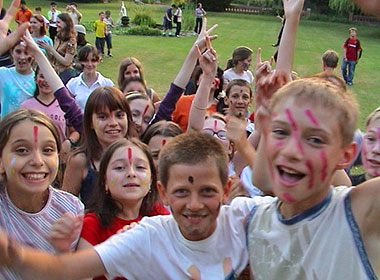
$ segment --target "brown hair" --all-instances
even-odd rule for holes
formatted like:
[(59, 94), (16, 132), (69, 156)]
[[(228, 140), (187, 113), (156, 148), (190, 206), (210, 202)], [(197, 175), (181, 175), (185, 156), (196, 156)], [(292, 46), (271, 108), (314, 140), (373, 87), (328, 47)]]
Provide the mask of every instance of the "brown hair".
[(236, 80), (232, 80), (232, 81), (228, 83), (226, 90), (226, 97), (229, 98), (230, 90), (231, 92), (232, 87), (236, 85), (239, 86), (243, 87), (247, 87), (249, 90), (250, 97), (252, 97), (252, 90), (250, 85), (246, 80), (238, 79)]
[(132, 120), (131, 113), (128, 103), (123, 94), (117, 88), (108, 86), (106, 87), (100, 87), (94, 90), (90, 95), (87, 101), (83, 117), (83, 128), (80, 147), (75, 152), (75, 154), (85, 152), (88, 160), (99, 159), (103, 151), (103, 149), (97, 138), (96, 134), (92, 126), (92, 118), (93, 114), (107, 108), (111, 111), (114, 111), (119, 109), (126, 113), (128, 122), (128, 128), (126, 137), (132, 137), (137, 136), (137, 134)]
[(323, 62), (327, 67), (336, 68), (339, 60), (339, 56), (337, 52), (333, 50), (328, 50), (324, 52), (322, 56), (322, 60)]
[(42, 16), (37, 14), (35, 14), (31, 16), (36, 19), (38, 22), (43, 23), (42, 26), (41, 25), (39, 32), (41, 36), (46, 35), (47, 30), (46, 29), (46, 25)]
[(61, 29), (61, 30), (57, 35), (58, 38), (63, 41), (68, 41), (71, 39), (75, 40), (76, 42), (76, 36), (74, 28), (74, 24), (72, 19), (70, 15), (67, 13), (62, 13), (57, 16), (57, 17), (65, 23), (65, 28)]
[(353, 136), (356, 129), (356, 125), (358, 116), (358, 105), (352, 93), (343, 89), (338, 87), (330, 81), (316, 77), (310, 77), (296, 80), (279, 89), (274, 95), (270, 101), (269, 110), (272, 111), (277, 104), (286, 98), (293, 97), (298, 102), (310, 103), (314, 106), (318, 106), (329, 112), (332, 112), (331, 116), (337, 119), (342, 139), (342, 145), (346, 146), (352, 142)]
[(87, 46), (83, 46), (79, 51), (78, 56), (78, 61), (86, 61), (90, 53), (94, 54), (93, 55), (93, 59), (98, 60), (100, 60), (100, 57), (99, 52), (95, 47), (90, 45), (85, 45)]
[(155, 123), (147, 128), (147, 129), (143, 135), (141, 141), (148, 145), (151, 139), (156, 135), (168, 137), (174, 137), (183, 133), (183, 132), (179, 125), (171, 121), (168, 121), (162, 120), (160, 121)]
[(119, 88), (121, 88), (124, 80), (125, 80), (124, 75), (125, 70), (126, 70), (129, 65), (134, 64), (138, 69), (140, 76), (141, 79), (145, 87), (146, 87), (146, 82), (145, 80), (143, 68), (141, 62), (136, 58), (132, 57), (128, 57), (124, 59), (121, 62), (119, 66), (118, 83)]
[(151, 173), (151, 180), (150, 191), (143, 199), (140, 209), (140, 214), (143, 216), (148, 216), (154, 208), (154, 204), (158, 201), (158, 195), (156, 186), (157, 184), (157, 175), (153, 160), (148, 146), (138, 140), (138, 139), (133, 138), (131, 139), (120, 139), (109, 146), (104, 153), (101, 159), (99, 169), (99, 173), (92, 198), (90, 202), (88, 210), (95, 213), (99, 220), (102, 227), (107, 227), (112, 225), (112, 222), (116, 215), (122, 212), (124, 206), (112, 197), (110, 193), (106, 191), (105, 187), (106, 183), (106, 174), (109, 163), (113, 155), (118, 148), (133, 145), (140, 149), (146, 156), (148, 160)]
[(365, 127), (366, 125), (366, 128), (369, 126), (372, 121), (380, 119), (380, 107), (377, 108), (369, 114), (366, 120)]
[(226, 70), (230, 68), (232, 68), (238, 64), (238, 62), (246, 59), (250, 56), (252, 55), (252, 49), (249, 48), (245, 46), (242, 46), (235, 48), (232, 55), (232, 58), (227, 61)]
[(178, 164), (184, 164), (195, 165), (201, 163), (209, 162), (211, 164), (216, 164), (223, 187), (225, 186), (228, 179), (228, 158), (225, 150), (219, 140), (212, 136), (201, 132), (194, 132), (190, 132), (179, 135), (170, 140), (161, 150), (159, 158), (159, 178), (165, 189), (169, 180), (169, 174), (171, 166)]

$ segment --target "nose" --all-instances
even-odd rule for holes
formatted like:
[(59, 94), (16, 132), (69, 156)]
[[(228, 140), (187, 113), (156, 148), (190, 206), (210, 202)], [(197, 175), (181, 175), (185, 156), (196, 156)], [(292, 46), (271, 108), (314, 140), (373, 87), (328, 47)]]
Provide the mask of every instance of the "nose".
[(201, 200), (201, 199), (197, 193), (192, 193), (189, 198), (187, 205), (187, 208), (192, 211), (196, 211), (201, 209), (203, 208), (203, 204)]
[(35, 150), (34, 152), (33, 150), (31, 157), (32, 155), (31, 162), (30, 160), (31, 165), (36, 166), (42, 166), (43, 164), (43, 160), (41, 152), (39, 150)]
[(380, 140), (379, 138), (376, 142), (376, 143), (373, 149), (373, 152), (378, 155), (380, 154)]
[(126, 175), (128, 179), (129, 178), (134, 178), (136, 177), (136, 173), (133, 167), (133, 164), (130, 164)]
[(112, 126), (117, 126), (118, 123), (115, 115), (111, 115), (109, 119), (109, 125)]
[(292, 161), (298, 161), (302, 159), (304, 152), (303, 146), (301, 141), (295, 132), (293, 132), (290, 138), (286, 141), (285, 142), (281, 149), (282, 154), (287, 160)]

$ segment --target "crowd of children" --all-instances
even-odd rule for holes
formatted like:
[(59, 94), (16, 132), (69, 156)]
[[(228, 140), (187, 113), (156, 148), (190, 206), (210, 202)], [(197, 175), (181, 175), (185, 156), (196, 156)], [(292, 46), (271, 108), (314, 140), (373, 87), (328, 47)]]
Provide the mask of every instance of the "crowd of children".
[[(75, 3), (69, 3), (65, 13), (60, 13), (52, 1), (47, 23), (41, 15), (33, 14), (23, 23), (29, 11), (24, 0), (14, 0), (0, 23), (0, 53), (12, 55), (14, 67), (0, 67), (1, 118), (0, 123), (0, 279), (179, 279), (238, 279), (247, 272), (254, 279), (377, 279), (380, 274), (379, 226), (376, 221), (380, 218), (380, 112), (378, 108), (368, 116), (364, 134), (357, 130), (358, 106), (354, 96), (346, 87), (352, 85), (353, 74), (361, 49), (356, 29), (350, 29), (350, 38), (345, 42), (342, 65), (343, 79), (333, 72), (340, 60), (336, 51), (328, 50), (322, 54), (322, 72), (310, 77), (297, 78), (292, 73), (296, 36), (304, 0), (283, 0), (284, 16), (283, 35), (279, 41), (275, 69), (271, 69), (271, 62), (261, 60), (261, 49), (257, 50), (254, 73), (249, 70), (253, 51), (245, 46), (236, 47), (224, 71), (218, 67), (217, 53), (212, 45), (217, 24), (208, 29), (202, 6), (198, 6), (197, 37), (162, 101), (154, 90), (148, 87), (141, 62), (132, 56), (120, 62), (117, 85), (97, 71), (107, 43), (108, 56), (112, 56), (111, 30), (114, 25), (109, 11), (101, 12), (94, 26), (96, 30), (96, 48), (79, 35), (87, 32), (79, 25), (82, 15)], [(356, 1), (375, 14), (380, 1)], [(361, 161), (364, 174), (353, 175), (344, 170)], [(172, 8), (168, 8), (164, 18), (165, 26), (170, 29)], [(20, 24), (11, 34), (8, 26), (15, 15)], [(182, 12), (176, 9), (178, 36), (180, 31)], [(248, 112), (254, 99), (254, 113)], [(182, 95), (187, 87), (191, 95)], [(21, 1), (21, 13), (17, 11)]]

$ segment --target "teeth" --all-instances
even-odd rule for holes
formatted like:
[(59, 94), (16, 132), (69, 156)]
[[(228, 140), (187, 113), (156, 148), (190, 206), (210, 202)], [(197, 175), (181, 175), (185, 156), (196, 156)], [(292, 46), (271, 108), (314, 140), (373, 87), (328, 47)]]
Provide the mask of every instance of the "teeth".
[(111, 131), (107, 131), (107, 133), (112, 134), (116, 134), (120, 132), (117, 130), (113, 130)]
[(285, 172), (289, 174), (299, 174), (301, 173), (296, 172), (293, 170), (283, 167), (280, 168)]
[(40, 174), (42, 173), (37, 174), (33, 173), (35, 174), (25, 174), (26, 179), (33, 180), (40, 180), (44, 178), (45, 178), (45, 174)]

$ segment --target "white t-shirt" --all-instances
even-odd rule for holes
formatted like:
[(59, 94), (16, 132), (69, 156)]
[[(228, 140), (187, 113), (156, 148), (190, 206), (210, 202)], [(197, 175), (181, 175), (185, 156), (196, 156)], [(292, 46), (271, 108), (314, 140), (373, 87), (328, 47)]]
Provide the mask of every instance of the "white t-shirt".
[(76, 102), (83, 112), (87, 101), (91, 93), (98, 87), (112, 86), (115, 84), (109, 79), (104, 77), (99, 73), (97, 71), (97, 78), (95, 82), (89, 87), (88, 86), (84, 81), (83, 78), (83, 73), (81, 74), (77, 77), (70, 79), (66, 86), (70, 92), (74, 97)]
[(351, 202), (349, 193), (352, 188), (342, 187), (331, 188), (330, 195), (324, 201), (290, 219), (283, 219), (278, 210), (278, 200), (255, 208), (249, 216), (248, 223), (248, 245), (250, 256), (250, 267), (255, 280), (272, 280), (285, 279), (289, 280), (304, 279), (377, 279), (369, 262), (360, 233), (351, 209)]
[(274, 200), (269, 197), (256, 197), (255, 199), (245, 198), (235, 198), (230, 206), (222, 205), (217, 221), (217, 228), (211, 236), (201, 241), (190, 241), (184, 238), (179, 229), (177, 224), (172, 215), (164, 216), (146, 217), (139, 224), (129, 231), (113, 236), (105, 242), (96, 246), (95, 249), (102, 261), (110, 277), (122, 276), (130, 280), (137, 279), (171, 279), (176, 280), (181, 279), (232, 279), (241, 273), (248, 263), (244, 223), (244, 219), (255, 204)]
[(176, 10), (174, 15), (177, 16), (177, 22), (182, 22), (182, 10), (180, 8), (176, 8), (178, 9)]
[(233, 72), (233, 68), (232, 68), (225, 70), (223, 75), (224, 81), (224, 83), (228, 83), (233, 80), (241, 79), (246, 81), (250, 84), (252, 84), (254, 79), (252, 72), (250, 70), (244, 71), (242, 75), (237, 74), (234, 70)]

